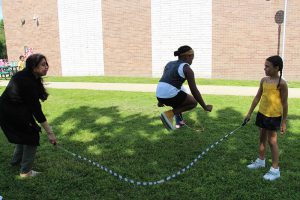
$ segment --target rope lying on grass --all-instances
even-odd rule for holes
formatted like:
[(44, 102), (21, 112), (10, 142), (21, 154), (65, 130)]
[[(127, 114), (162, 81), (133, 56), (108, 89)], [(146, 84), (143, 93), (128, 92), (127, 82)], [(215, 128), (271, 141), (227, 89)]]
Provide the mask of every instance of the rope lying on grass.
[(231, 135), (232, 135), (238, 130), (244, 126), (247, 122), (248, 121), (244, 121), (244, 123), (240, 126), (234, 130), (227, 134), (217, 141), (209, 146), (186, 166), (175, 173), (159, 180), (153, 181), (144, 181), (134, 180), (127, 177), (123, 176), (116, 172), (98, 163), (78, 154), (76, 154), (59, 145), (57, 145), (58, 148), (80, 160), (86, 161), (87, 162), (95, 166), (108, 173), (122, 181), (132, 184), (140, 186), (148, 186), (161, 184), (170, 181), (170, 180), (175, 178), (184, 173), (189, 169), (192, 167), (209, 151), (221, 143)]

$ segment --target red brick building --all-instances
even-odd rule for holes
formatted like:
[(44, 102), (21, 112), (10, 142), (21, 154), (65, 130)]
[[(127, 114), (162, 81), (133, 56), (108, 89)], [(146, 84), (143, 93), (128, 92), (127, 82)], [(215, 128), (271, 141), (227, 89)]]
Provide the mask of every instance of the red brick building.
[[(50, 75), (63, 76), (95, 75), (114, 76), (159, 77), (167, 61), (175, 59), (172, 52), (182, 45), (190, 45), (195, 51), (195, 59), (192, 66), (197, 77), (232, 79), (260, 79), (264, 74), (264, 60), (269, 56), (277, 54), (278, 36), (278, 26), (273, 18), (278, 10), (285, 10), (285, 0), (271, 0), (249, 1), (237, 0), (233, 1), (225, 0), (186, 0), (182, 1), (162, 0), (118, 0), (84, 0), (3, 0), (3, 15), (9, 60), (15, 60), (28, 49), (45, 54), (50, 64)], [(284, 77), (288, 80), (300, 80), (300, 0), (288, 0), (286, 11), (286, 24), (281, 24), (280, 55), (284, 55)]]

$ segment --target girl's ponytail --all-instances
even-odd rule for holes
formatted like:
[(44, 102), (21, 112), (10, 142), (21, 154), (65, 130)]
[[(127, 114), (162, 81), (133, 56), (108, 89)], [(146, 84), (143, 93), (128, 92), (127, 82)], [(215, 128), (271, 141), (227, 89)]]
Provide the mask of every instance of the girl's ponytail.
[(277, 55), (273, 56), (272, 56), (266, 59), (268, 61), (271, 63), (272, 63), (273, 67), (274, 67), (278, 66), (279, 68), (280, 75), (278, 85), (277, 83), (277, 88), (279, 88), (282, 76), (283, 66), (283, 62), (281, 57)]

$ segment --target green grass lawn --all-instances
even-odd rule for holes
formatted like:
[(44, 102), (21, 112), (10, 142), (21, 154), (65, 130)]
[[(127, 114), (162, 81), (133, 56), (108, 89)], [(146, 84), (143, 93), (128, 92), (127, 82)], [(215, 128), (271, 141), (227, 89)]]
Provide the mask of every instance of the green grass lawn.
[[(44, 77), (45, 82), (85, 82), (106, 83), (130, 83), (151, 84), (157, 84), (159, 80), (159, 78), (152, 78), (130, 77), (120, 77), (98, 76), (94, 76), (72, 77), (61, 77), (47, 76), (49, 77)], [(258, 87), (259, 85), (260, 80), (233, 80), (217, 79), (197, 78), (196, 80), (196, 84), (201, 85), (214, 85), (235, 86), (247, 86)], [(289, 88), (300, 88), (300, 82), (293, 81), (289, 81), (288, 84)]]
[[(159, 80), (159, 78), (148, 78), (126, 77), (115, 77), (101, 76), (79, 77), (56, 77), (48, 76), (50, 77), (45, 77), (45, 81), (52, 82), (89, 82), (110, 83), (140, 83), (157, 84)], [(234, 80), (216, 79), (212, 79), (196, 78), (196, 83), (200, 85), (215, 85), (236, 86), (251, 86), (258, 87), (259, 85), (260, 80)], [(300, 82), (291, 81), (290, 83), (289, 81), (289, 87), (292, 88), (300, 88)]]
[[(300, 199), (300, 191), (299, 186), (300, 174), (299, 170), (300, 158), (299, 150), (300, 128), (300, 99), (289, 99), (288, 131), (284, 137), (279, 136), (281, 178), (273, 182), (266, 182), (261, 178), (271, 165), (270, 151), (267, 152), (267, 168), (251, 171), (247, 169), (246, 165), (257, 157), (258, 147), (258, 129), (253, 125), (254, 115), (248, 125), (241, 129), (222, 143), (213, 149), (184, 174), (166, 183), (153, 186), (138, 186), (123, 182), (98, 168), (83, 161), (78, 160), (59, 149), (52, 147), (47, 140), (44, 132), (41, 136), (41, 145), (38, 151), (34, 169), (44, 172), (39, 176), (31, 179), (19, 179), (18, 174), (18, 168), (9, 167), (9, 161), (13, 152), (14, 146), (7, 141), (4, 135), (0, 132), (0, 195), (7, 199), (147, 199), (276, 199)], [(208, 114), (199, 107), (183, 115), (187, 124), (196, 129), (200, 128), (205, 130), (198, 132), (185, 128), (171, 132), (165, 131), (159, 119), (159, 113), (167, 108), (157, 108), (154, 93), (119, 92), (80, 90), (67, 90), (49, 89), (50, 94), (49, 98), (43, 105), (44, 110), (57, 135), (59, 145), (71, 151), (98, 162), (123, 175), (132, 179), (144, 181), (159, 180), (173, 174), (187, 165), (211, 144), (239, 126), (252, 101), (252, 97), (222, 96), (204, 95), (206, 102), (214, 105), (214, 111)], [(1, 94), (4, 88), (0, 88)]]

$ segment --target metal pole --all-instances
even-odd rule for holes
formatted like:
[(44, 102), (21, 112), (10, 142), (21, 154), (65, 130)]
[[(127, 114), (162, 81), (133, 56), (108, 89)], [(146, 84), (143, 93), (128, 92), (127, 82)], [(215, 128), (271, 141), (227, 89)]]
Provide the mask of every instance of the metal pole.
[(278, 41), (277, 54), (278, 56), (280, 53), (280, 42), (281, 28), (281, 24), (278, 24)]
[(288, 0), (285, 0), (284, 13), (284, 22), (283, 33), (283, 37), (282, 52), (282, 56), (281, 56), (284, 62), (285, 53), (285, 49), (286, 35), (286, 28), (287, 16), (287, 12)]

